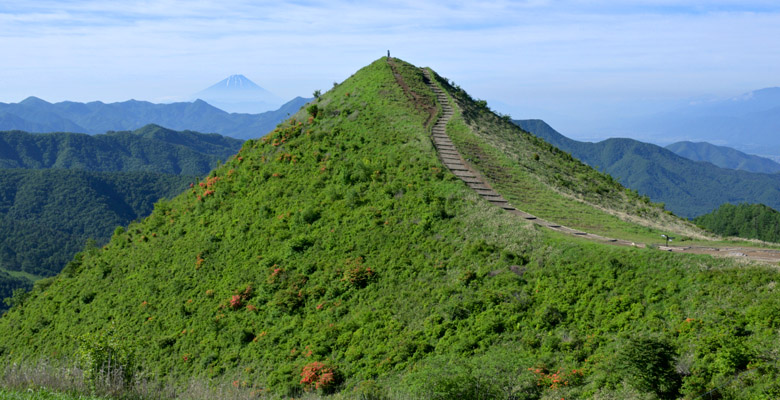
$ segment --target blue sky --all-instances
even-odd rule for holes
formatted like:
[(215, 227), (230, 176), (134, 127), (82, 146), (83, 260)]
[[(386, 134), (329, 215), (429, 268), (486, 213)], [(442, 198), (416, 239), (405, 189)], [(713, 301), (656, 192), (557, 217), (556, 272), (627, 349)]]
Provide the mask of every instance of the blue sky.
[(780, 4), (775, 1), (728, 0), (698, 1), (643, 0), (635, 1), (424, 1), (295, 1), (125, 0), (118, 2), (76, 0), (64, 1), (4, 1), (0, 3), (0, 102), (17, 102), (32, 94), (49, 101), (123, 101), (131, 98), (158, 102), (182, 99), (234, 73), (240, 73), (283, 98), (311, 95), (314, 89), (326, 89), (391, 50), (394, 55), (420, 66), (429, 66), (500, 111), (518, 118), (543, 118), (568, 135), (579, 139), (611, 136), (598, 130), (603, 121), (705, 96), (730, 96), (761, 88), (780, 85)]

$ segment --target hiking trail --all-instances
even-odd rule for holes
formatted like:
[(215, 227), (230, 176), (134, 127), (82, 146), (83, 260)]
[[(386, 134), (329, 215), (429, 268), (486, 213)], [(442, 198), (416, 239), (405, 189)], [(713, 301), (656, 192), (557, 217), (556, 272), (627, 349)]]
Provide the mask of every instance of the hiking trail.
[[(433, 125), (431, 131), (431, 138), (441, 161), (450, 171), (490, 204), (499, 207), (508, 212), (540, 226), (569, 235), (585, 238), (591, 240), (620, 246), (647, 247), (645, 243), (636, 243), (628, 240), (605, 237), (575, 229), (548, 221), (523, 211), (511, 204), (500, 194), (494, 190), (482, 174), (470, 165), (462, 156), (446, 132), (446, 126), (455, 113), (447, 95), (435, 82), (428, 69), (423, 69), (426, 83), (436, 96), (442, 112)], [(698, 254), (706, 254), (725, 257), (742, 258), (767, 262), (780, 262), (780, 250), (743, 247), (732, 247), (724, 248), (697, 246), (658, 246), (659, 250), (665, 251)], [(403, 87), (408, 91), (400, 75), (396, 74), (396, 78)]]

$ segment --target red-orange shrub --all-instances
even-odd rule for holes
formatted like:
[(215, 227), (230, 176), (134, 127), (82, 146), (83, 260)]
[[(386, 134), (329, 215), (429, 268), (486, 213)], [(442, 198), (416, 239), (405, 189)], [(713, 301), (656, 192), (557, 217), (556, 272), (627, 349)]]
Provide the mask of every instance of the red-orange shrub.
[(316, 361), (305, 365), (301, 373), (302, 378), (300, 382), (304, 386), (307, 391), (314, 389), (326, 391), (331, 388), (336, 384), (337, 376), (334, 368), (322, 362)]

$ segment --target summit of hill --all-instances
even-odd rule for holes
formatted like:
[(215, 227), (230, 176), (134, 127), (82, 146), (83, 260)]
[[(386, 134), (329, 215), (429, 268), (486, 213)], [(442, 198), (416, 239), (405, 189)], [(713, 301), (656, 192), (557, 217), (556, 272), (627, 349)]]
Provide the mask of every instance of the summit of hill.
[(297, 396), (306, 390), (362, 398), (661, 398), (694, 397), (714, 389), (723, 395), (757, 396), (780, 391), (775, 351), (780, 315), (774, 282), (780, 277), (775, 270), (707, 256), (676, 254), (651, 248), (613, 246), (540, 227), (485, 198), (445, 165), (444, 150), (431, 139), (433, 125), (445, 117), (449, 159), (458, 158), (507, 202), (543, 218), (600, 235), (645, 239), (664, 231), (703, 237), (704, 232), (494, 113), (434, 71), (384, 57), (367, 66), (311, 103), (262, 139), (246, 141), (238, 153), (178, 197), (157, 203), (150, 217), (117, 230), (106, 247), (84, 249), (58, 276), (40, 283), (0, 319), (0, 356), (14, 361), (91, 354), (102, 343), (129, 372), (181, 384), (193, 379), (205, 379), (278, 396)]

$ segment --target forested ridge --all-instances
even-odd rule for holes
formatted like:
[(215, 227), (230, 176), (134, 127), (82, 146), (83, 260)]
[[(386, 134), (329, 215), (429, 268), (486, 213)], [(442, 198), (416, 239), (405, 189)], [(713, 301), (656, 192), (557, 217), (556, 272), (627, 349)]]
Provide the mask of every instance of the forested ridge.
[(725, 236), (734, 236), (743, 238), (756, 239), (772, 242), (780, 242), (780, 212), (762, 204), (730, 204), (726, 203), (710, 213), (698, 217), (693, 220), (696, 224), (712, 232)]
[(184, 176), (143, 172), (98, 172), (67, 170), (2, 170), (0, 184), (4, 189), (0, 195), (0, 217), (4, 222), (0, 228), (0, 265), (3, 269), (24, 271), (32, 274), (48, 276), (56, 273), (89, 238), (102, 242), (106, 241), (115, 228), (151, 212), (154, 202), (163, 197), (173, 197), (185, 189), (189, 183), (197, 180), (197, 176)]
[[(0, 133), (0, 202), (0, 271), (23, 271), (38, 277), (55, 275), (90, 239), (101, 245), (106, 242), (115, 228), (149, 214), (155, 202), (164, 197), (172, 198), (239, 149), (243, 141), (214, 134), (203, 134), (189, 131), (177, 132), (153, 124), (131, 132), (111, 132), (93, 136), (76, 133), (35, 134), (16, 131)], [(14, 287), (29, 287), (32, 283), (25, 277), (13, 277), (0, 274), (0, 283), (6, 289), (0, 298), (6, 298)], [(0, 311), (6, 306), (0, 303)]]
[(46, 169), (50, 168), (67, 169), (79, 169), (93, 171), (143, 171), (161, 173), (189, 175), (198, 175), (203, 174), (214, 168), (219, 160), (223, 160), (232, 155), (240, 148), (243, 141), (215, 134), (205, 134), (189, 131), (175, 131), (155, 125), (148, 125), (134, 131), (111, 132), (98, 135), (90, 135), (78, 133), (59, 133), (37, 134), (18, 131), (0, 132), (0, 168)]

